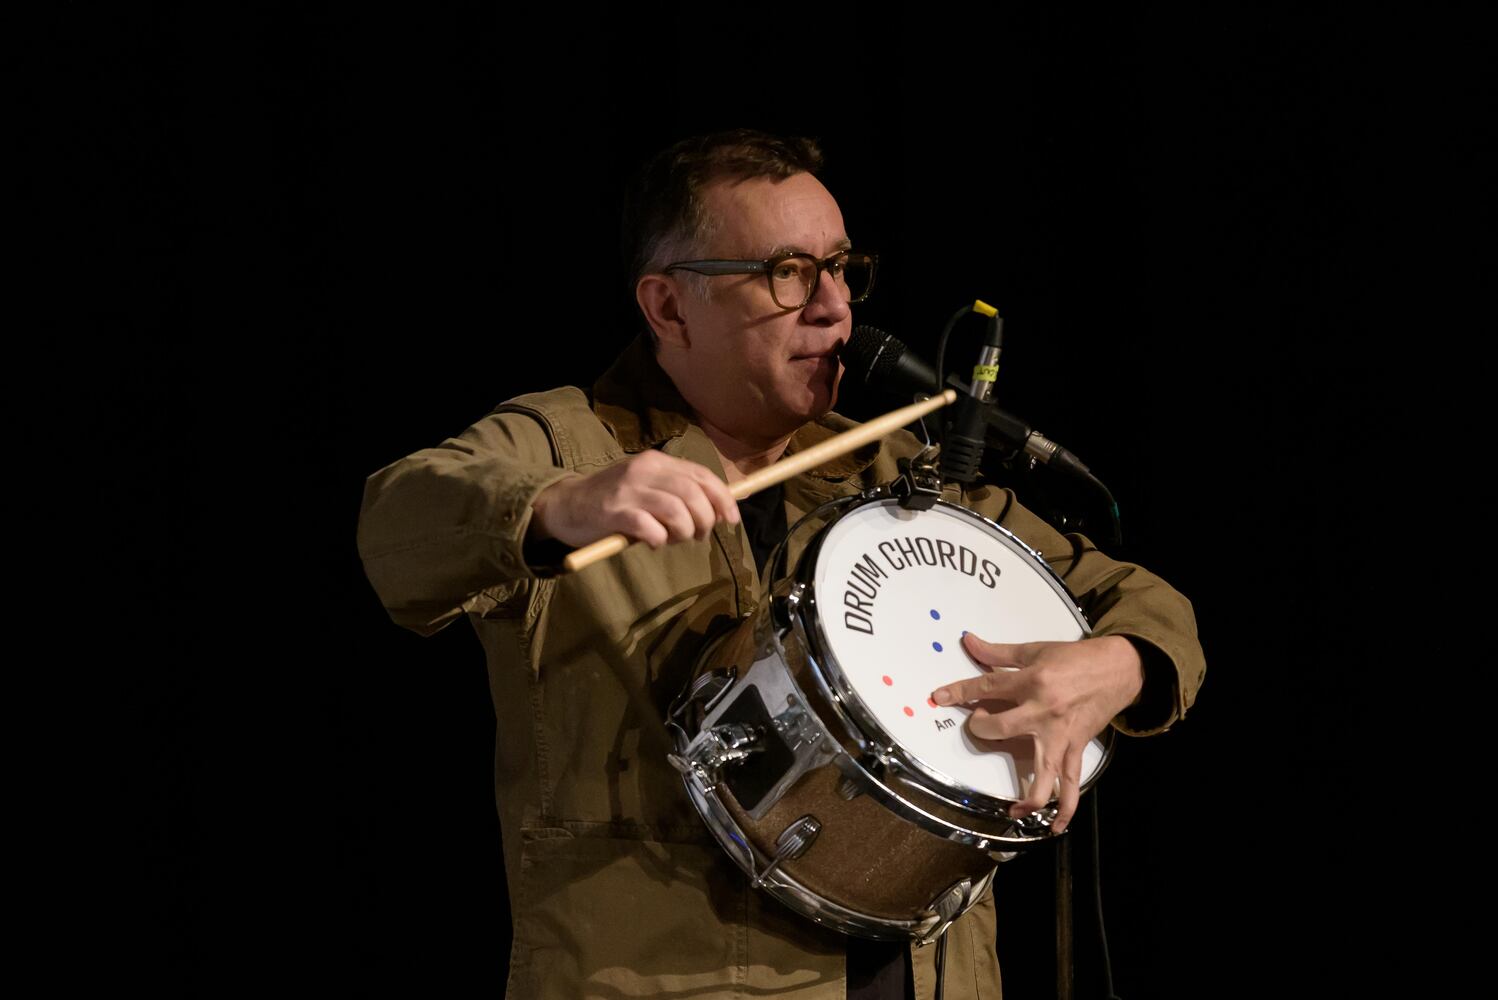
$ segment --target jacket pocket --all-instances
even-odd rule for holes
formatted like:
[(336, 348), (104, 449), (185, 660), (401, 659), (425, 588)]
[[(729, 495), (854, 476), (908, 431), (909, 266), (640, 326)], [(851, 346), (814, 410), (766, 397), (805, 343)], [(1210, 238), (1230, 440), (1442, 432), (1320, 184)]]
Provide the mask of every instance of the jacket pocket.
[(791, 1000), (844, 1000), (843, 946), (839, 936), (797, 916), (777, 902), (748, 888), (747, 880), (716, 844), (663, 842), (610, 837), (576, 836), (566, 829), (523, 830), (520, 887), (514, 901), (514, 941), (507, 995), (510, 1000), (622, 1000), (629, 997), (668, 996), (706, 1000), (741, 1000), (746, 996), (773, 995)]
[(575, 837), (563, 829), (523, 830), (520, 888), (514, 907), (514, 940), (507, 994), (509, 1000), (597, 998), (609, 1000), (663, 994), (702, 998), (732, 997), (742, 977), (745, 900), (717, 846), (597, 837)]

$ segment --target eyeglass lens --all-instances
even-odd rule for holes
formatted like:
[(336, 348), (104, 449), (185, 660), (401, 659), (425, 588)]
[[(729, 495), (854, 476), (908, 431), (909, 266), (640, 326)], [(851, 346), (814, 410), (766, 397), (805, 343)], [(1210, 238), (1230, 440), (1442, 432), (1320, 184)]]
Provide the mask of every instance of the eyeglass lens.
[[(809, 256), (789, 257), (774, 266), (771, 276), (771, 286), (777, 304), (784, 308), (800, 308), (811, 298), (819, 277), (817, 263)], [(860, 300), (868, 293), (872, 272), (871, 260), (865, 255), (843, 255), (826, 262), (825, 268), (846, 301), (855, 302)]]

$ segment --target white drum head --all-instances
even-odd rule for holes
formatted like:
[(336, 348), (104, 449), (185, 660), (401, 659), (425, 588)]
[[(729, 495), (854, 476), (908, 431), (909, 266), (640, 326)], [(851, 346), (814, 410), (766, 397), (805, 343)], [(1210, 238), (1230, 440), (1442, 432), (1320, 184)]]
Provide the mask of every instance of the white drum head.
[[(960, 644), (966, 630), (991, 643), (1081, 639), (1088, 631), (1070, 596), (1037, 558), (1009, 535), (975, 515), (944, 503), (924, 512), (907, 511), (890, 501), (856, 507), (829, 527), (818, 553), (813, 577), (818, 629), (835, 662), (828, 665), (879, 727), (930, 774), (960, 793), (969, 789), (997, 799), (1022, 799), (1033, 775), (1033, 739), (977, 743), (966, 729), (968, 710), (957, 706), (937, 707), (928, 697), (935, 687), (984, 674)], [(1104, 748), (1095, 738), (1084, 753), (1082, 779), (1085, 784), (1101, 765)]]

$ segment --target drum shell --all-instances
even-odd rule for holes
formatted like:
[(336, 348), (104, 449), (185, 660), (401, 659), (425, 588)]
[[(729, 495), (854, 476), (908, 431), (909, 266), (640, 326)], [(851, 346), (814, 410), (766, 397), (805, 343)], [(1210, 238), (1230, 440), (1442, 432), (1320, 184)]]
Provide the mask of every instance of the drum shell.
[[(936, 900), (957, 886), (961, 906), (945, 916), (950, 920), (978, 900), (987, 888), (997, 860), (989, 851), (931, 833), (892, 810), (886, 801), (894, 794), (855, 759), (856, 748), (840, 743), (816, 687), (786, 668), (787, 649), (800, 648), (793, 632), (770, 636), (771, 613), (765, 608), (718, 642), (702, 667), (734, 677), (698, 723), (704, 730), (731, 717), (745, 717), (742, 704), (794, 705), (815, 738), (796, 747), (797, 767), (805, 770), (787, 786), (750, 809), (733, 791), (744, 763), (725, 763), (707, 795), (688, 778), (688, 789), (721, 843), (748, 874), (758, 876), (774, 856), (781, 833), (805, 816), (820, 823), (820, 833), (804, 855), (780, 862), (766, 889), (805, 916), (848, 934), (879, 939), (920, 939), (947, 921), (936, 918)], [(776, 721), (763, 738), (787, 743), (787, 727)]]
[(990, 876), (997, 862), (988, 852), (938, 837), (904, 820), (864, 793), (846, 799), (838, 792), (845, 775), (830, 763), (805, 774), (758, 820), (741, 807), (728, 788), (721, 789), (724, 804), (754, 845), (767, 856), (774, 854), (777, 836), (802, 816), (814, 815), (823, 827), (817, 840), (802, 858), (782, 863), (781, 868), (807, 889), (825, 899), (873, 917), (896, 921), (919, 921), (930, 912), (935, 895), (966, 878), (975, 884)]

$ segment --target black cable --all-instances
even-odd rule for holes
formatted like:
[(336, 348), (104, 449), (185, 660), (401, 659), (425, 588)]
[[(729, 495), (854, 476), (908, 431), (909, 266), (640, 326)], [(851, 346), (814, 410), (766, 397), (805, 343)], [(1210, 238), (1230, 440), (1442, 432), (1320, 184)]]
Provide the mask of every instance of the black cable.
[(1093, 787), (1091, 806), (1092, 850), (1094, 896), (1103, 963), (1103, 967), (1107, 1000), (1122, 1000), (1115, 993), (1111, 960), (1107, 939), (1101, 893), (1099, 834), (1099, 790)]
[(944, 932), (938, 940), (936, 947), (935, 960), (935, 970), (936, 986), (933, 1000), (943, 1000), (944, 992), (945, 955), (948, 932)]
[[(940, 336), (937, 349), (935, 370), (937, 383), (933, 386), (933, 395), (940, 395), (944, 390), (945, 385), (944, 366), (946, 347), (951, 333), (956, 324), (965, 316), (973, 311), (972, 305), (966, 305), (957, 310), (946, 323)], [(938, 419), (937, 424), (943, 438), (944, 434), (943, 422)]]
[(1113, 532), (1112, 545), (1117, 546), (1122, 546), (1123, 542), (1120, 511), (1117, 502), (1105, 484), (1089, 471), (1085, 473), (1085, 477), (1103, 493), (1106, 499), (1111, 520)]

